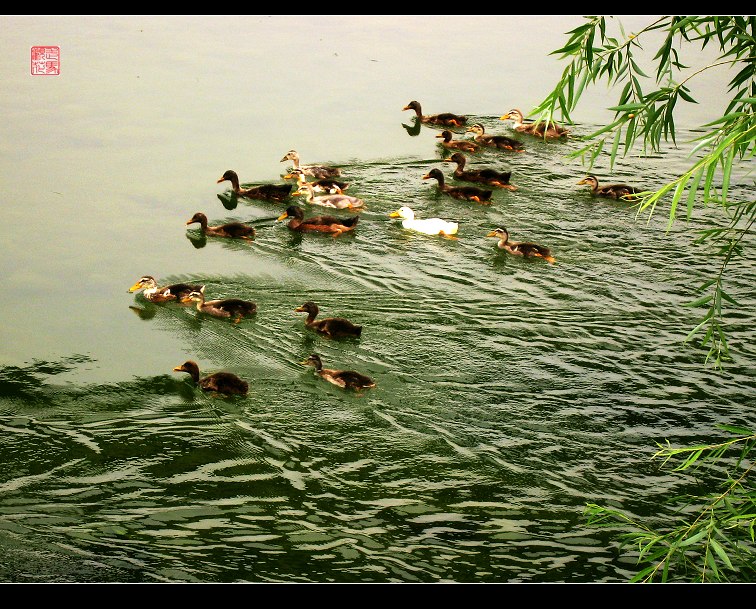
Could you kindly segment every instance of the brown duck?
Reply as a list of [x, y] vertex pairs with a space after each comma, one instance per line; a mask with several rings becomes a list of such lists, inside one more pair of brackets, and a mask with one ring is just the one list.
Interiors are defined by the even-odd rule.
[[443, 174], [439, 169], [434, 168], [424, 175], [422, 179], [436, 179], [438, 183], [438, 190], [456, 199], [481, 203], [487, 205], [492, 204], [491, 198], [494, 191], [487, 189], [486, 190], [473, 186], [451, 186], [446, 184]]
[[207, 216], [201, 212], [197, 212], [192, 217], [185, 225], [190, 225], [195, 223], [199, 223], [203, 234], [209, 236], [213, 236], [229, 238], [240, 238], [251, 242], [255, 235], [255, 228], [240, 222], [232, 222], [214, 226], [209, 226]]

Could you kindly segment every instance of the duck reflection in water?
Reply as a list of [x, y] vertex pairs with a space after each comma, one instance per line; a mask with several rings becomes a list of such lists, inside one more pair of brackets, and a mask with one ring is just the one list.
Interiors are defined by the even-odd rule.
[[412, 121], [412, 125], [407, 125], [406, 123], [402, 123], [402, 125], [410, 136], [416, 136], [420, 134], [421, 130], [422, 124], [418, 116], [413, 116]]
[[230, 194], [217, 194], [218, 199], [219, 199], [224, 207], [229, 210], [235, 210], [238, 204], [238, 199], [237, 195], [231, 192]]

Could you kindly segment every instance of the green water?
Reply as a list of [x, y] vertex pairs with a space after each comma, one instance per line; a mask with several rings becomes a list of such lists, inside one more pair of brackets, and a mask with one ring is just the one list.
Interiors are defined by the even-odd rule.
[[[421, 177], [436, 166], [452, 174], [432, 127], [412, 132], [408, 101], [428, 98], [427, 111], [462, 111], [494, 133], [512, 134], [498, 116], [513, 106], [532, 107], [542, 93], [503, 68], [490, 52], [473, 57], [511, 89], [507, 95], [469, 86], [467, 41], [427, 58], [433, 37], [475, 24], [438, 19], [436, 32], [421, 18], [338, 21], [259, 16], [244, 19], [92, 18], [4, 18], [9, 33], [1, 48], [3, 76], [16, 88], [3, 94], [2, 170], [6, 217], [2, 230], [5, 315], [0, 363], [0, 581], [21, 582], [623, 582], [636, 571], [610, 531], [587, 527], [583, 511], [587, 502], [616, 507], [640, 517], [669, 517], [664, 501], [697, 482], [650, 460], [658, 442], [690, 444], [709, 438], [719, 422], [754, 427], [753, 311], [746, 305], [729, 316], [735, 360], [722, 374], [706, 369], [699, 345], [682, 343], [702, 312], [685, 306], [720, 264], [710, 248], [691, 243], [716, 210], [700, 210], [667, 232], [663, 214], [648, 221], [626, 203], [595, 199], [578, 183], [586, 170], [564, 156], [581, 142], [545, 142], [525, 137], [526, 153], [486, 150], [470, 157], [469, 165], [511, 169], [516, 191], [496, 190], [490, 207], [450, 199]], [[351, 193], [367, 202], [355, 231], [338, 237], [293, 233], [276, 220], [286, 205], [234, 197], [217, 180], [226, 169], [236, 169], [244, 183], [281, 182], [283, 154], [295, 147], [306, 162], [338, 164]], [[145, 273], [161, 283], [202, 282], [209, 298], [240, 297], [257, 302], [258, 314], [237, 324], [197, 314], [195, 308], [152, 304], [127, 289]], [[650, 157], [628, 156], [611, 171], [603, 158], [594, 171], [608, 180], [654, 187], [687, 166], [687, 149]], [[231, 370], [250, 383], [248, 397], [222, 398], [204, 394], [171, 368], [194, 358], [203, 372]], [[316, 300], [323, 316], [344, 316], [364, 326], [360, 339], [329, 340], [307, 329], [296, 306]], [[320, 379], [300, 362], [316, 351], [328, 367], [355, 369], [376, 379], [375, 389], [349, 393]], [[407, 232], [388, 214], [406, 204], [422, 216], [459, 221], [457, 241]], [[186, 221], [199, 210], [212, 222], [253, 221], [258, 231], [253, 244], [201, 237]], [[549, 245], [557, 263], [510, 257], [486, 233], [505, 225], [515, 239]], [[28, 75], [28, 45], [61, 44], [62, 75], [40, 80]], [[733, 267], [728, 291], [741, 302], [752, 303], [755, 266], [745, 261]], [[577, 135], [592, 131], [600, 117], [595, 111], [574, 128]], [[735, 192], [753, 198], [753, 186], [741, 179]], [[545, 22], [557, 35], [569, 29], [555, 19]], [[693, 123], [678, 134], [680, 142], [694, 137]], [[541, 39], [532, 54], [557, 47]], [[331, 70], [321, 82], [315, 68]]]

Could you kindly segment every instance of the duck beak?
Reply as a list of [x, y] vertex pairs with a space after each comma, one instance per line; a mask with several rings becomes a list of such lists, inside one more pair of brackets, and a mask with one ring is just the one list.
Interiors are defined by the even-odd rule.
[[287, 212], [285, 212], [279, 216], [276, 221], [281, 221], [289, 217]]
[[581, 179], [577, 184], [578, 185], [586, 184], [587, 183], [585, 179]]
[[491, 232], [487, 233], [486, 237], [494, 237], [498, 236], [496, 232], [494, 231], [489, 231]]
[[194, 223], [195, 221], [191, 219], [185, 223], [185, 225], [189, 225]]
[[453, 159], [449, 158], [447, 158], [442, 160], [445, 162], [453, 162]]
[[400, 215], [398, 211], [394, 211], [389, 214], [389, 217], [394, 218], [400, 217]]
[[506, 120], [510, 118], [510, 114], [508, 113], [500, 117], [500, 120]]
[[221, 177], [222, 178], [218, 179], [216, 183], [220, 183], [226, 180], [225, 178]]
[[131, 286], [128, 291], [131, 292], [133, 292], [141, 288], [142, 286], [141, 282], [138, 282]]
[[294, 309], [295, 312], [306, 312], [306, 310], [302, 307], [301, 306]]
[[283, 179], [292, 179], [296, 177], [295, 175], [291, 174], [285, 174], [287, 175], [283, 175]]
[[182, 367], [184, 366], [176, 366], [178, 367], [174, 367], [173, 370], [175, 372], [182, 372], [186, 370]]
[[285, 156], [278, 162], [284, 162], [288, 160], [287, 156]]
[[430, 179], [430, 175], [424, 175], [422, 178], [423, 180], [428, 179]]
[[406, 106], [402, 108], [403, 111], [406, 110], [412, 109], [411, 108], [410, 106]]

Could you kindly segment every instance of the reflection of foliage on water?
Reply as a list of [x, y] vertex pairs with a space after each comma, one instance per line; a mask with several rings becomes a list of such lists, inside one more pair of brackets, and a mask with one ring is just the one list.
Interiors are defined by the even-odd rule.
[[41, 392], [45, 385], [45, 381], [41, 376], [52, 376], [68, 372], [80, 364], [94, 361], [91, 357], [80, 354], [76, 354], [58, 361], [34, 360], [26, 366], [6, 366], [0, 367], [0, 397], [32, 397], [36, 399], [41, 397]]

